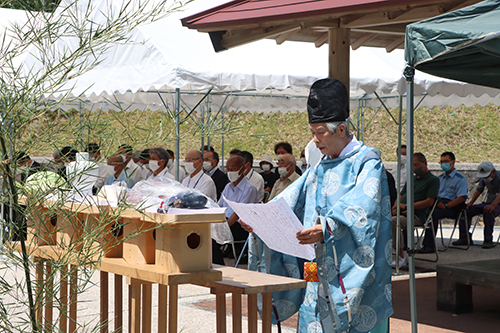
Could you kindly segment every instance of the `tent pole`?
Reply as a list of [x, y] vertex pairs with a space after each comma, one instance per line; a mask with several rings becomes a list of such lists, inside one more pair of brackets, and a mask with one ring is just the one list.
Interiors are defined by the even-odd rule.
[[407, 191], [407, 239], [408, 247], [409, 269], [410, 295], [410, 307], [411, 315], [412, 333], [417, 333], [417, 312], [416, 299], [415, 276], [414, 238], [414, 191], [412, 190], [414, 187], [414, 179], [413, 175], [414, 171], [413, 165], [414, 143], [414, 109], [413, 101], [414, 99], [414, 67], [406, 66], [404, 73], [407, 84], [407, 115], [406, 119], [407, 125], [407, 142], [407, 179], [406, 188], [411, 189]]
[[176, 87], [175, 94], [175, 130], [176, 142], [175, 163], [175, 176], [177, 181], [179, 181], [179, 163], [180, 149], [179, 145], [180, 141], [180, 89]]
[[[401, 94], [399, 97], [399, 111], [398, 134], [398, 146], [397, 174], [396, 184], [397, 186], [397, 212], [396, 216], [397, 220], [396, 231], [396, 243], [395, 248], [399, 250], [399, 245], [402, 240], [400, 238], [400, 208], [401, 178], [401, 152], [402, 130], [402, 119], [403, 99]], [[400, 271], [398, 262], [399, 258], [399, 254], [397, 254], [395, 259], [396, 265], [396, 271], [395, 275], [400, 275]]]
[[205, 108], [202, 104], [201, 109], [201, 126], [200, 130], [201, 134], [201, 148], [200, 150], [203, 154], [204, 138], [204, 132], [205, 123], [204, 125], [205, 119]]
[[221, 145], [221, 169], [224, 173], [225, 172], [224, 167], [224, 150], [225, 146], [224, 141], [224, 128], [225, 110], [227, 108], [223, 107], [221, 111], [222, 115], [221, 126], [222, 130]]

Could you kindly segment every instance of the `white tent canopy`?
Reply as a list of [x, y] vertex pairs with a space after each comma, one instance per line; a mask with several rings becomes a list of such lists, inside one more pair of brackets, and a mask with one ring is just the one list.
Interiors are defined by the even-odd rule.
[[[198, 0], [186, 5], [185, 11], [176, 13], [156, 22], [139, 27], [130, 32], [130, 43], [113, 45], [102, 58], [102, 63], [76, 79], [70, 81], [67, 86], [72, 86], [74, 95], [84, 94], [84, 100], [91, 104], [101, 101], [119, 102], [125, 108], [156, 109], [164, 107], [158, 94], [160, 90], [163, 100], [172, 108], [173, 98], [168, 94], [177, 88], [184, 92], [203, 92], [214, 86], [214, 92], [245, 92], [246, 96], [231, 96], [224, 104], [241, 111], [262, 112], [305, 110], [307, 91], [312, 82], [327, 75], [327, 47], [316, 48], [311, 44], [292, 42], [276, 45], [274, 41], [265, 40], [217, 54], [213, 50], [208, 35], [182, 27], [179, 19], [188, 15], [217, 5], [226, 1], [216, 0]], [[361, 48], [351, 52], [351, 81], [350, 92], [353, 99], [377, 92], [381, 96], [396, 96], [405, 93], [405, 83], [402, 73], [404, 66], [403, 53], [397, 50], [387, 55], [384, 50]], [[500, 105], [500, 90], [482, 87], [439, 78], [418, 72], [415, 81], [415, 95], [428, 94], [421, 105], [433, 106], [487, 104], [491, 102]], [[99, 16], [97, 9], [104, 10], [115, 2], [108, 0], [97, 0], [91, 2], [96, 9], [96, 20]], [[12, 15], [14, 10], [0, 9], [0, 24], [6, 25]], [[37, 66], [37, 55], [35, 51], [25, 59], [25, 69]], [[214, 109], [220, 106], [226, 97], [220, 94], [210, 97]], [[195, 105], [200, 95], [183, 95], [182, 100], [189, 105]], [[397, 107], [397, 98], [386, 100], [388, 106]], [[101, 102], [93, 108], [106, 108]], [[379, 106], [378, 101], [364, 105]], [[64, 46], [60, 43], [53, 46], [58, 49]], [[355, 108], [358, 104], [353, 102], [350, 107]]]

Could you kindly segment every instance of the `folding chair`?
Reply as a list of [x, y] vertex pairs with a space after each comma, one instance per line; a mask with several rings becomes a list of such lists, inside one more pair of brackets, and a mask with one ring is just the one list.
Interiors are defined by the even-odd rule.
[[[419, 258], [418, 259], [415, 255], [415, 259], [426, 261], [435, 262], [439, 261], [438, 260], [438, 254], [436, 238], [436, 234], [433, 223], [432, 222], [432, 215], [436, 207], [438, 201], [436, 199], [425, 221], [422, 226], [414, 226], [414, 230], [417, 232], [417, 240], [415, 244], [415, 248], [418, 249], [422, 248], [422, 245], [424, 238], [426, 230], [429, 226], [429, 223], [432, 230], [433, 238], [435, 246], [435, 259]], [[421, 234], [418, 233], [418, 229], [416, 229], [420, 227], [424, 228]]]
[[[234, 241], [231, 244], [233, 252], [233, 256], [236, 261], [234, 266], [236, 269], [244, 253], [245, 249], [248, 244], [249, 239], [250, 235], [249, 235], [246, 240], [242, 240]], [[236, 255], [235, 243], [236, 244], [242, 244], [244, 243], [243, 247], [240, 252], [239, 256]]]
[[457, 216], [454, 221], [454, 226], [452, 232], [446, 245], [445, 246], [444, 240], [444, 236], [443, 231], [442, 222], [445, 218], [439, 220], [439, 226], [441, 234], [441, 242], [444, 248], [439, 250], [440, 252], [444, 252], [445, 251], [449, 248], [455, 248], [463, 250], [467, 250], [470, 246], [470, 242], [469, 241], [466, 248], [465, 248], [453, 246], [450, 246], [454, 233], [456, 229], [459, 224], [460, 220], [463, 216], [466, 221], [467, 219], [466, 211], [466, 207], [465, 202], [460, 205], [460, 210]]

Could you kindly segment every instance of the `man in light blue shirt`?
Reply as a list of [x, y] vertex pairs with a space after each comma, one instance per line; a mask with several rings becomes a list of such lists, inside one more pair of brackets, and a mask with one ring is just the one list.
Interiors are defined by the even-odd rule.
[[[439, 176], [439, 189], [436, 207], [432, 215], [432, 221], [434, 226], [434, 230], [437, 230], [438, 221], [443, 218], [456, 218], [464, 206], [465, 199], [468, 197], [468, 187], [466, 178], [454, 168], [455, 162], [455, 155], [451, 152], [444, 152], [440, 159], [441, 169], [445, 172]], [[426, 231], [422, 249], [419, 250], [419, 253], [431, 253], [435, 252], [435, 237], [429, 227]]]
[[248, 232], [243, 229], [239, 223], [237, 222], [239, 218], [229, 206], [225, 200], [226, 197], [228, 200], [240, 203], [259, 203], [259, 194], [257, 190], [245, 177], [244, 170], [245, 161], [241, 156], [235, 155], [227, 160], [226, 167], [228, 177], [230, 182], [226, 186], [223, 191], [220, 199], [218, 203], [220, 207], [226, 207], [226, 216], [227, 222], [230, 227], [234, 240], [245, 240], [248, 236]]
[[109, 171], [110, 174], [105, 181], [104, 185], [111, 185], [115, 183], [123, 182], [126, 183], [128, 188], [132, 188], [135, 184], [134, 180], [131, 176], [127, 174], [126, 170], [123, 168], [125, 167], [124, 162], [127, 160], [121, 155], [115, 155], [107, 159], [107, 166], [110, 170]]

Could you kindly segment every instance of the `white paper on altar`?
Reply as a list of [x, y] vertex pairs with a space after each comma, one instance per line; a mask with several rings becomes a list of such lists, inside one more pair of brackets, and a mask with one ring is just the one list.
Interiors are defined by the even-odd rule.
[[304, 229], [301, 223], [288, 205], [285, 200], [281, 198], [276, 201], [263, 204], [251, 204], [237, 203], [224, 198], [227, 203], [235, 212], [244, 223], [248, 224], [270, 249], [283, 253], [308, 260], [313, 260], [315, 256], [314, 244], [304, 245], [300, 244], [296, 237], [296, 233]]

